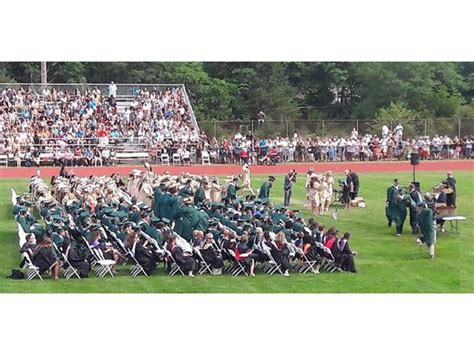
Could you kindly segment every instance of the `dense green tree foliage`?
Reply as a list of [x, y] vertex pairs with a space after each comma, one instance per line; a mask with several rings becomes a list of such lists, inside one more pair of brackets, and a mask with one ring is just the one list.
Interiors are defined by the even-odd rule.
[[[470, 116], [474, 109], [471, 105], [474, 94], [474, 63], [394, 62], [372, 63], [322, 62], [130, 62], [48, 62], [48, 81], [52, 83], [70, 83], [74, 82], [105, 83], [113, 80], [118, 83], [184, 83], [199, 120], [232, 120], [248, 122], [255, 119], [260, 109], [265, 112], [268, 120], [287, 120], [324, 118], [349, 119], [372, 119], [380, 121], [391, 115], [409, 114], [411, 118], [462, 117]], [[35, 62], [0, 63], [0, 82], [40, 82], [40, 63]]]

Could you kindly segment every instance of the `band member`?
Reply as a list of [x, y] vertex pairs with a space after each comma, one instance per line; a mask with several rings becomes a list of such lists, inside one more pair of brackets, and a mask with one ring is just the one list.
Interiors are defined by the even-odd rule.
[[447, 193], [447, 206], [450, 207], [455, 208], [456, 206], [456, 180], [453, 175], [451, 171], [450, 170], [447, 174], [447, 178], [445, 182], [446, 185], [450, 193]]
[[313, 175], [310, 180], [309, 189], [309, 200], [311, 204], [311, 210], [313, 215], [316, 216], [318, 215], [320, 203], [320, 196], [319, 192], [321, 187], [321, 185], [317, 176]]
[[326, 172], [325, 178], [324, 178], [327, 184], [326, 196], [325, 200], [324, 211], [328, 212], [329, 205], [330, 205], [332, 201], [333, 191], [334, 179], [331, 171], [327, 171], [329, 172]]
[[417, 189], [415, 185], [416, 184], [411, 183], [409, 187], [410, 189], [410, 205], [409, 209], [410, 213], [410, 224], [412, 229], [412, 233], [414, 234], [418, 233], [417, 215], [418, 213], [418, 204], [422, 202], [422, 197], [420, 193]]
[[306, 176], [305, 188], [307, 192], [307, 202], [305, 203], [305, 207], [309, 207], [311, 206], [310, 195], [310, 189], [311, 177], [312, 177], [314, 173], [314, 169], [310, 168], [307, 173]]
[[424, 203], [420, 203], [418, 207], [419, 209], [418, 220], [419, 230], [421, 235], [417, 242], [420, 246], [424, 244], [428, 247], [431, 260], [435, 257], [435, 249], [436, 237], [433, 222], [433, 211]]
[[285, 177], [284, 186], [284, 206], [289, 206], [291, 197], [293, 184], [296, 183], [296, 179], [297, 173], [295, 169], [291, 169]]
[[217, 178], [214, 178], [211, 183], [210, 193], [212, 202], [220, 202], [221, 200], [221, 193], [222, 189]]
[[241, 188], [242, 190], [242, 194], [243, 194], [247, 191], [251, 191], [249, 192], [253, 195], [255, 195], [254, 191], [251, 186], [251, 181], [250, 170], [248, 164], [244, 164], [242, 168], [242, 174], [241, 176], [242, 180], [242, 184]]

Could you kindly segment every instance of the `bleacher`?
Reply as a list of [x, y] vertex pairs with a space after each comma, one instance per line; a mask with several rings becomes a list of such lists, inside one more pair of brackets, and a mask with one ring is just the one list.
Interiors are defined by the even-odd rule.
[[[117, 94], [115, 98], [117, 114], [124, 114], [125, 109], [132, 106], [136, 98], [140, 96], [141, 90], [148, 90], [148, 92], [163, 92], [170, 88], [176, 88], [181, 90], [185, 105], [188, 119], [193, 129], [199, 134], [199, 129], [196, 118], [184, 85], [182, 84], [166, 84], [144, 85], [116, 84], [117, 88]], [[141, 163], [150, 159], [149, 146], [142, 141], [135, 142], [135, 139], [133, 143], [128, 142], [107, 145], [115, 152], [112, 158], [114, 164], [126, 164]], [[109, 84], [48, 84], [48, 90], [64, 91], [68, 90], [70, 99], [76, 97], [74, 93], [78, 88], [83, 96], [87, 89], [89, 92], [95, 89], [99, 89], [103, 98], [108, 97], [108, 88]], [[0, 150], [0, 166], [17, 166], [24, 165], [26, 150], [30, 148], [44, 148], [45, 144], [40, 145], [26, 144], [20, 144], [20, 156], [15, 156], [13, 151], [4, 151]], [[44, 91], [40, 84], [9, 84], [0, 84], [0, 92], [10, 88], [16, 90], [23, 88], [30, 88], [38, 93], [39, 98], [45, 101], [46, 106], [53, 107], [59, 103], [59, 101], [51, 101], [50, 96], [47, 97], [43, 96]], [[52, 165], [54, 158], [53, 148], [49, 145], [49, 149], [42, 149], [39, 157], [40, 165]], [[4, 143], [8, 136], [0, 133], [0, 144]], [[21, 113], [18, 109], [17, 114], [20, 119]], [[108, 108], [108, 103], [104, 105]]]

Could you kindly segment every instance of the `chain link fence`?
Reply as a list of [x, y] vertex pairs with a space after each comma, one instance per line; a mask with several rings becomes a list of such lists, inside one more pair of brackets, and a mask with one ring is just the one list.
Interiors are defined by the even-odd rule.
[[[255, 137], [292, 137], [295, 132], [301, 137], [314, 137], [349, 136], [354, 128], [358, 131], [359, 136], [367, 134], [377, 135], [382, 136], [382, 125], [386, 125], [392, 132], [399, 122], [394, 120], [377, 120], [373, 119], [359, 120], [351, 120], [267, 120], [261, 124], [256, 121], [198, 121], [200, 129], [206, 133], [208, 137], [216, 137], [217, 139], [230, 138], [234, 136], [238, 132], [245, 134], [249, 132], [253, 133]], [[401, 121], [404, 128], [404, 137], [416, 138], [422, 136], [446, 135], [452, 138], [456, 136], [460, 138], [474, 135], [474, 118], [431, 118], [406, 121]]]

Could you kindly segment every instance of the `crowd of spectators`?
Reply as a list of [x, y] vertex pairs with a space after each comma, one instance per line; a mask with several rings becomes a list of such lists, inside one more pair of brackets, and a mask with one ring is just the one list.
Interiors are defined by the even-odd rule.
[[161, 91], [144, 89], [139, 91], [134, 97], [130, 105], [122, 110], [118, 109], [116, 97], [117, 86], [112, 81], [106, 94], [97, 88], [80, 92], [79, 88], [72, 91], [45, 88], [41, 93], [28, 87], [16, 89], [6, 87], [0, 94], [0, 155], [13, 155], [15, 161], [36, 161], [42, 153], [50, 153], [54, 160], [74, 161], [86, 164], [98, 164], [102, 160], [108, 160], [112, 152], [118, 150], [125, 144], [159, 144], [164, 141], [185, 142], [198, 142], [197, 130], [193, 123], [183, 90], [179, 87], [169, 88]]
[[[251, 131], [246, 134], [238, 132], [231, 138], [218, 140], [214, 137], [208, 137], [194, 126], [183, 90], [178, 87], [169, 88], [162, 91], [143, 89], [134, 95], [131, 104], [119, 110], [116, 102], [117, 86], [112, 82], [105, 94], [97, 88], [83, 91], [76, 89], [72, 91], [46, 88], [40, 93], [30, 88], [6, 88], [0, 94], [0, 155], [9, 156], [15, 165], [35, 166], [49, 162], [55, 165], [84, 166], [111, 165], [116, 163], [116, 153], [124, 150], [126, 146], [148, 153], [151, 162], [158, 163], [162, 155], [179, 155], [182, 164], [199, 163], [206, 161], [216, 164], [242, 163], [257, 164], [272, 164], [287, 162], [405, 160], [411, 152], [418, 152], [422, 160], [431, 159], [471, 159], [473, 136], [451, 138], [445, 135], [431, 137], [405, 138], [403, 125], [399, 123], [392, 131], [385, 124], [380, 134], [361, 134], [354, 128], [348, 136], [318, 137], [302, 137], [296, 131], [289, 137], [255, 138]], [[265, 115], [261, 112], [259, 118], [263, 124]]]

